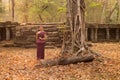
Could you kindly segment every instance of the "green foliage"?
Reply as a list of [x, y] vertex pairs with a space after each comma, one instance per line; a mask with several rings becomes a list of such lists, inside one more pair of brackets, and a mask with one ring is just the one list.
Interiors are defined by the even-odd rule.
[[3, 11], [2, 7], [0, 7], [0, 13], [4, 12]]
[[[66, 0], [15, 0], [15, 17], [16, 21], [21, 22], [25, 22], [25, 20], [23, 19], [27, 18], [28, 22], [36, 22], [34, 23], [38, 22], [39, 23], [41, 18], [44, 22], [65, 22], [66, 18]], [[101, 19], [101, 17], [102, 15], [105, 23], [106, 19], [106, 18], [110, 13], [115, 6], [117, 0], [108, 0], [110, 1], [104, 0], [85, 0], [86, 6], [86, 13], [85, 11], [86, 18], [86, 22], [99, 23], [100, 23]], [[9, 1], [8, 3], [0, 5], [0, 10], [1, 16], [3, 15], [8, 16], [12, 12], [9, 12]], [[114, 24], [116, 22], [116, 18], [120, 16], [117, 15], [120, 13], [116, 12], [117, 11], [118, 11], [120, 7], [120, 6], [116, 5], [116, 11], [115, 10], [112, 15], [111, 18], [111, 19]], [[103, 9], [106, 4], [105, 11], [103, 11]], [[1, 6], [5, 6], [5, 8], [3, 7]], [[9, 20], [11, 17], [10, 15]], [[6, 12], [5, 13], [5, 14], [2, 13]], [[119, 20], [120, 22], [120, 17]], [[108, 3], [105, 3], [106, 2]]]
[[92, 1], [91, 3], [90, 1], [89, 7], [102, 7], [102, 4], [97, 2]]
[[58, 13], [66, 12], [66, 8], [64, 7], [59, 7], [58, 9]]
[[6, 12], [3, 10], [5, 10], [3, 6], [2, 7], [2, 3], [0, 3], [0, 13]]
[[[62, 21], [63, 22], [65, 21], [66, 11], [66, 0], [15, 0], [15, 18], [16, 20], [14, 21], [23, 22], [36, 22], [34, 23], [38, 22], [39, 24], [41, 18], [44, 22], [58, 22]], [[11, 4], [9, 4], [9, 0], [8, 2], [4, 3], [6, 4], [2, 4], [2, 6], [4, 5], [5, 7], [6, 14], [3, 14], [8, 16], [8, 14], [11, 15], [11, 11], [9, 11], [9, 6], [10, 8]], [[0, 7], [0, 13], [3, 12], [3, 8]], [[9, 16], [9, 20], [11, 17], [12, 16]]]

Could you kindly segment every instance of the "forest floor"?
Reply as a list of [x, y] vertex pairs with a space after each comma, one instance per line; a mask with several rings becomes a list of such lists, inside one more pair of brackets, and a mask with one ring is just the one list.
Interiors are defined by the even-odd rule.
[[[93, 50], [100, 53], [105, 57], [106, 57], [103, 61], [95, 60], [93, 62], [85, 63], [81, 63], [66, 65], [65, 66], [59, 65], [50, 67], [46, 67], [34, 68], [34, 67], [36, 63], [36, 49], [34, 48], [27, 49], [23, 48], [14, 48], [16, 47], [6, 48], [0, 47], [0, 80], [120, 80], [120, 43], [94, 43], [92, 49]], [[60, 49], [56, 48], [57, 49], [46, 49], [45, 54], [45, 59], [53, 59], [59, 57], [59, 55]]]

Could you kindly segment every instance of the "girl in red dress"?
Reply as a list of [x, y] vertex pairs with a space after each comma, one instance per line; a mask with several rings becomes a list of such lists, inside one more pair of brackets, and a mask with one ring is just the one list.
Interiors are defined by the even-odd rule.
[[47, 39], [46, 33], [43, 28], [43, 26], [41, 26], [40, 25], [39, 30], [36, 34], [36, 38], [37, 48], [37, 59], [38, 61], [42, 59], [44, 59], [44, 55], [45, 47], [46, 37]]

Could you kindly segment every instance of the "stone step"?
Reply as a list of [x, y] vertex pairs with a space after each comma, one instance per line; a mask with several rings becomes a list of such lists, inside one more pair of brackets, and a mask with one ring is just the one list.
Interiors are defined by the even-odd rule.
[[13, 47], [16, 46], [12, 43], [7, 44], [9, 43], [4, 43], [6, 44], [2, 44], [1, 47]]
[[46, 42], [46, 45], [55, 45], [57, 43], [53, 42], [49, 41], [51, 42]]
[[[21, 47], [28, 48], [37, 48], [37, 46], [35, 45], [25, 45], [27, 46], [23, 46]], [[55, 48], [55, 46], [45, 46], [45, 49], [51, 49]]]
[[36, 33], [32, 31], [25, 31], [24, 30], [23, 35], [36, 35]]
[[14, 41], [14, 44], [23, 45], [28, 45], [32, 44], [32, 42], [20, 41]]
[[58, 31], [58, 29], [56, 28], [45, 28], [44, 30], [47, 32], [51, 32]]
[[56, 41], [54, 42], [58, 41], [59, 41], [59, 37], [50, 37], [52, 38], [47, 38], [48, 43], [49, 41], [53, 42]]
[[56, 47], [60, 47], [58, 48], [62, 47], [62, 44], [56, 44]]
[[58, 36], [59, 35], [58, 32], [47, 32], [47, 35], [50, 36]]
[[43, 26], [45, 30], [45, 28], [51, 28], [49, 29], [53, 28], [57, 28], [57, 26], [49, 25], [45, 25]]
[[54, 46], [45, 46], [46, 49], [54, 49], [56, 47]]

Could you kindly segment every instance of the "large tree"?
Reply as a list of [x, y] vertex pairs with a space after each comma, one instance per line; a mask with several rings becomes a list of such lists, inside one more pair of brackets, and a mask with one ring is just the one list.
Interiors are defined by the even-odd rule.
[[87, 48], [88, 48], [85, 41], [85, 4], [84, 0], [67, 0], [67, 25], [66, 23], [67, 27], [70, 27], [70, 31], [68, 32], [69, 31], [64, 32], [66, 33], [64, 38], [63, 49], [62, 53], [67, 53], [65, 52], [71, 53], [75, 53], [77, 54], [81, 52], [81, 51], [86, 49]]
[[[89, 49], [89, 48], [86, 43], [85, 38], [85, 34], [86, 36], [85, 31], [85, 5], [84, 0], [67, 0], [67, 18], [66, 27], [68, 28], [65, 32], [64, 37], [62, 49], [62, 54], [60, 58], [55, 59], [51, 60], [48, 60], [41, 62], [41, 65], [47, 66], [60, 65], [73, 64], [79, 62], [84, 62], [93, 61], [97, 56], [97, 58], [101, 56], [101, 55], [98, 54]], [[71, 55], [65, 56], [66, 55], [62, 55], [67, 53], [71, 53]], [[40, 67], [38, 66], [40, 65], [36, 66], [36, 67]]]
[[63, 53], [73, 53], [71, 54], [75, 53], [77, 55], [71, 55], [67, 57], [66, 58], [63, 54], [62, 57], [62, 58], [57, 59], [54, 61], [55, 60], [51, 61], [49, 60], [44, 62], [45, 65], [55, 65], [57, 64], [62, 65], [74, 63], [81, 62], [92, 61], [94, 58], [93, 54], [90, 53], [93, 53], [88, 47], [86, 44], [85, 39], [85, 5], [84, 0], [67, 0], [67, 19], [66, 26], [71, 30], [66, 31], [65, 34], [63, 43], [62, 52]]

